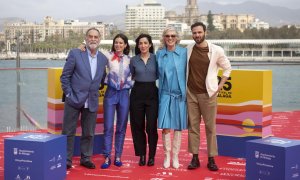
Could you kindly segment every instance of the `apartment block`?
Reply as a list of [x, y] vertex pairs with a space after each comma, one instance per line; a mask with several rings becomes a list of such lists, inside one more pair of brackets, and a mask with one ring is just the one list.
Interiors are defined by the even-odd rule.
[[32, 43], [45, 41], [45, 39], [49, 37], [58, 36], [62, 38], [68, 38], [71, 33], [85, 33], [88, 28], [94, 27], [98, 29], [102, 35], [102, 36], [106, 34], [105, 25], [101, 22], [81, 22], [78, 20], [61, 20], [55, 21], [51, 16], [45, 17], [43, 22], [39, 24], [37, 23], [23, 21], [15, 23], [9, 23], [4, 25], [4, 32], [6, 41], [11, 44], [16, 43], [16, 37], [19, 37], [20, 42], [27, 44], [32, 44]]
[[158, 3], [154, 0], [144, 0], [144, 3], [135, 6], [131, 6], [127, 5], [126, 8], [125, 18], [126, 30], [127, 34], [131, 29], [137, 29], [139, 28], [147, 30], [150, 35], [154, 38], [158, 38], [160, 37], [163, 30], [166, 26], [165, 12], [165, 8], [159, 3]]

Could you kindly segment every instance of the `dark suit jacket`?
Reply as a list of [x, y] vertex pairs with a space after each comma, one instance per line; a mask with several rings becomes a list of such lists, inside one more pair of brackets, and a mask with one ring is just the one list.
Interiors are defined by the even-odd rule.
[[63, 92], [69, 97], [65, 97], [65, 103], [67, 103], [71, 106], [78, 109], [83, 107], [85, 103], [86, 99], [88, 99], [89, 107], [90, 112], [96, 112], [98, 109], [99, 88], [101, 84], [103, 78], [105, 78], [106, 73], [105, 71], [108, 60], [102, 52], [98, 52], [97, 61], [97, 68], [96, 73], [94, 79], [92, 79], [91, 70], [89, 62], [88, 55], [87, 51], [82, 51], [79, 49], [72, 49], [69, 54], [66, 62], [64, 66], [62, 74], [60, 78], [61, 83]]

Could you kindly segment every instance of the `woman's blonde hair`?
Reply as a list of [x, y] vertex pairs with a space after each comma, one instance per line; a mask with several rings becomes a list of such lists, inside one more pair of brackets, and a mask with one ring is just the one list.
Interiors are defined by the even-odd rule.
[[176, 35], [176, 44], [179, 44], [181, 39], [180, 40], [180, 36], [178, 32], [174, 26], [167, 26], [163, 31], [160, 41], [160, 48], [162, 48], [166, 46], [166, 44], [164, 40], [164, 38], [168, 31], [174, 31]]

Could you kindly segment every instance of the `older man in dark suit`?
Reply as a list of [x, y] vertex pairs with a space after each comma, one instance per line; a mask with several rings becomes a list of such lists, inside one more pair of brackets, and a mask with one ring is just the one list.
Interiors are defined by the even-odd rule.
[[62, 74], [60, 78], [63, 91], [66, 95], [65, 101], [62, 134], [67, 135], [67, 169], [72, 168], [72, 159], [74, 147], [74, 139], [76, 131], [77, 123], [80, 113], [81, 115], [81, 122], [82, 134], [80, 142], [81, 157], [80, 161], [80, 165], [90, 169], [95, 169], [95, 166], [91, 159], [93, 148], [93, 143], [98, 107], [99, 90], [102, 80], [105, 76], [105, 69], [108, 62], [107, 58], [102, 53], [97, 50], [100, 42], [100, 32], [95, 28], [91, 28], [87, 30], [85, 39], [87, 48], [87, 51], [82, 51], [79, 49], [72, 49], [69, 54], [65, 63]]

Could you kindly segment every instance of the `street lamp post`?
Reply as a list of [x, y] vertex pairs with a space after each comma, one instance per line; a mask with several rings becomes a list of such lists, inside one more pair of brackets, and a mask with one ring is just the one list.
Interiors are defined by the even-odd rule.
[[17, 47], [16, 45], [17, 49], [16, 64], [17, 82], [16, 84], [17, 92], [17, 99], [16, 116], [16, 129], [19, 130], [20, 130], [20, 122], [21, 112], [21, 108], [20, 103], [21, 105], [20, 94], [20, 39], [19, 39], [21, 35], [20, 32], [17, 35], [16, 39], [17, 41]]

